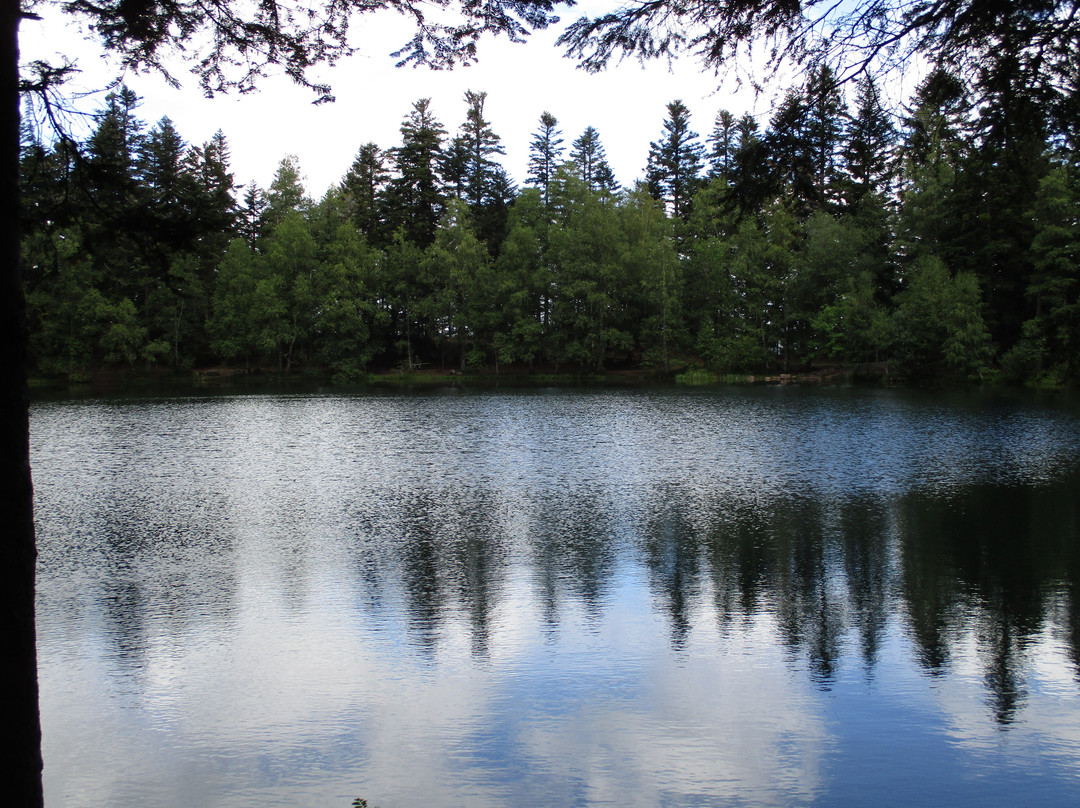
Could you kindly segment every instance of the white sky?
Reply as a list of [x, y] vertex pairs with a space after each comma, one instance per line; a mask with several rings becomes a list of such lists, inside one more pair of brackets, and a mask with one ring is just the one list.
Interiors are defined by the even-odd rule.
[[[395, 68], [389, 53], [408, 40], [409, 22], [387, 11], [354, 20], [361, 52], [316, 77], [331, 82], [338, 101], [332, 104], [311, 105], [312, 94], [281, 77], [261, 82], [259, 93], [202, 98], [195, 79], [179, 64], [173, 72], [185, 85], [177, 92], [155, 75], [126, 75], [125, 82], [144, 99], [138, 114], [149, 126], [167, 114], [188, 143], [205, 143], [220, 127], [231, 145], [231, 166], [239, 185], [253, 180], [265, 189], [283, 155], [297, 155], [309, 194], [317, 198], [343, 177], [361, 145], [371, 141], [386, 149], [400, 144], [399, 125], [417, 99], [430, 96], [435, 115], [452, 136], [465, 118], [464, 91], [487, 91], [486, 114], [507, 153], [502, 162], [519, 186], [527, 175], [528, 145], [544, 110], [557, 116], [567, 149], [588, 125], [597, 128], [618, 181], [627, 186], [643, 175], [650, 142], [659, 138], [668, 102], [680, 98], [691, 111], [693, 128], [705, 139], [719, 109], [754, 113], [764, 127], [773, 101], [772, 92], [756, 98], [749, 86], [738, 89], [733, 78], [722, 81], [686, 57], [669, 70], [667, 63], [624, 62], [594, 76], [581, 71], [554, 46], [558, 31], [539, 32], [524, 46], [488, 39], [481, 46], [478, 65], [437, 73], [424, 68]], [[103, 57], [101, 50], [55, 9], [47, 8], [45, 22], [23, 21], [20, 36], [23, 62], [64, 54], [77, 59], [82, 72], [73, 85], [85, 90], [98, 89], [117, 76], [118, 68]], [[577, 18], [585, 7], [604, 7], [601, 0], [564, 11], [565, 23]], [[83, 102], [89, 110], [101, 106], [103, 95]]]

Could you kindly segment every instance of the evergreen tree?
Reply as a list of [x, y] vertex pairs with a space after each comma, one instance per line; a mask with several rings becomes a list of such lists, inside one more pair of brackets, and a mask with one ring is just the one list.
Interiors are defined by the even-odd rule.
[[834, 208], [839, 198], [838, 179], [838, 166], [847, 116], [846, 108], [833, 71], [824, 63], [812, 70], [804, 92], [807, 118], [805, 126], [805, 133], [813, 170], [813, 186], [816, 199], [815, 209]]
[[599, 133], [590, 125], [573, 144], [570, 158], [577, 168], [577, 175], [587, 188], [592, 191], [607, 187], [608, 183], [613, 183], [614, 179], [606, 158], [606, 152], [600, 140]]
[[469, 179], [469, 169], [471, 158], [469, 145], [463, 136], [459, 135], [453, 138], [443, 150], [440, 162], [440, 172], [443, 184], [443, 190], [446, 196], [462, 199], [466, 197]]
[[738, 128], [738, 121], [730, 111], [723, 109], [717, 113], [713, 130], [708, 139], [709, 150], [708, 157], [709, 162], [708, 177], [712, 179], [718, 177], [730, 182], [735, 166], [735, 158], [738, 148], [739, 139]]
[[552, 293], [548, 251], [548, 239], [550, 227], [549, 206], [543, 200], [539, 189], [533, 188], [524, 190], [514, 201], [509, 214], [508, 232], [496, 263], [502, 312], [502, 326], [493, 337], [496, 361], [506, 363], [522, 361], [532, 365], [545, 351]]
[[315, 287], [320, 268], [316, 245], [308, 224], [299, 211], [290, 210], [268, 236], [263, 260], [266, 270], [265, 278], [260, 281], [261, 289], [257, 287], [257, 294], [273, 301], [262, 310], [259, 342], [264, 351], [276, 356], [278, 369], [288, 373], [299, 358], [305, 354], [316, 320]]
[[202, 233], [200, 237], [204, 255], [217, 260], [222, 256], [233, 235], [237, 222], [237, 205], [234, 197], [235, 179], [230, 168], [230, 150], [225, 134], [219, 130], [202, 146], [191, 149], [186, 159], [188, 171], [194, 176], [198, 191], [196, 206], [196, 216], [201, 226]]
[[257, 264], [257, 256], [245, 239], [237, 238], [231, 242], [218, 268], [213, 289], [212, 312], [208, 326], [211, 338], [211, 346], [215, 354], [226, 362], [243, 362], [248, 367], [260, 352], [257, 335], [259, 313], [257, 309], [256, 290], [261, 277], [261, 271]]
[[756, 212], [776, 195], [767, 147], [759, 133], [759, 124], [752, 115], [746, 113], [736, 122], [736, 147], [732, 177], [729, 181], [733, 202], [744, 212]]
[[967, 88], [958, 76], [942, 68], [936, 68], [916, 88], [912, 104], [904, 121], [906, 131], [903, 149], [904, 160], [910, 165], [921, 166], [929, 164], [936, 165], [944, 161], [958, 164], [963, 155], [963, 147], [968, 141], [971, 104]]
[[495, 254], [504, 236], [508, 206], [514, 195], [514, 189], [504, 169], [494, 158], [505, 153], [500, 139], [484, 116], [486, 93], [467, 91], [464, 97], [468, 107], [465, 121], [455, 142], [464, 158], [464, 199], [470, 206], [479, 237], [487, 246], [490, 253]]
[[968, 247], [965, 235], [970, 230], [968, 220], [974, 213], [964, 201], [965, 194], [960, 177], [963, 165], [969, 160], [972, 149], [970, 111], [971, 106], [965, 86], [953, 74], [936, 69], [917, 88], [909, 113], [904, 121], [906, 130], [902, 151], [900, 229], [897, 245], [908, 258], [915, 258], [921, 255], [935, 255], [951, 267], [964, 267], [968, 260]]
[[887, 304], [898, 290], [895, 255], [893, 247], [895, 223], [894, 219], [897, 203], [895, 181], [898, 171], [898, 136], [890, 113], [884, 108], [873, 77], [866, 76], [858, 83], [855, 113], [848, 119], [842, 151], [843, 173], [838, 183], [844, 214], [851, 219], [852, 232], [858, 232], [867, 265], [861, 271], [868, 272], [868, 278], [844, 281], [846, 300], [856, 301], [865, 289], [864, 282], [869, 283], [877, 304]]
[[664, 132], [661, 139], [650, 144], [646, 178], [650, 192], [657, 199], [663, 201], [673, 217], [677, 219], [688, 218], [691, 200], [699, 185], [699, 177], [704, 148], [697, 139], [698, 135], [690, 129], [689, 111], [679, 99], [667, 105], [668, 116], [663, 125]]
[[[184, 157], [187, 149], [186, 145], [168, 117], [163, 117], [140, 144], [137, 161], [139, 177], [144, 195], [144, 202], [159, 213], [177, 213], [188, 200], [186, 190], [181, 187], [186, 178], [182, 176]], [[157, 236], [170, 236], [166, 229]]]
[[145, 139], [139, 154], [140, 185], [144, 200], [138, 222], [133, 222], [143, 237], [146, 271], [144, 299], [140, 299], [138, 314], [147, 327], [148, 341], [143, 354], [148, 361], [169, 358], [176, 369], [191, 362], [204, 339], [201, 329], [207, 315], [206, 281], [221, 255], [207, 252], [215, 245], [220, 247], [229, 234], [209, 230], [215, 223], [220, 229], [228, 224], [210, 215], [204, 221], [201, 215], [210, 213], [209, 206], [203, 204], [201, 183], [189, 152], [169, 118], [162, 118]]
[[987, 324], [996, 343], [1007, 350], [1021, 338], [1022, 324], [1035, 314], [1025, 293], [1035, 270], [1029, 250], [1036, 235], [1031, 212], [1040, 193], [1040, 182], [1050, 169], [1049, 151], [1050, 135], [1043, 100], [1033, 94], [1030, 87], [1018, 82], [1021, 72], [1010, 68], [1009, 60], [996, 60], [982, 70], [977, 86], [982, 101], [976, 121], [979, 142], [962, 168], [964, 206], [973, 213], [963, 245], [971, 263], [960, 266], [976, 273], [985, 296]]
[[366, 237], [369, 243], [378, 244], [383, 240], [384, 209], [383, 198], [389, 177], [384, 161], [384, 154], [375, 143], [367, 143], [361, 147], [341, 184], [349, 219], [358, 232]]
[[384, 295], [387, 319], [391, 322], [388, 337], [393, 342], [389, 347], [400, 358], [405, 369], [412, 370], [430, 359], [424, 359], [427, 355], [420, 352], [431, 346], [427, 340], [428, 332], [429, 313], [433, 307], [431, 283], [423, 271], [424, 253], [415, 243], [407, 239], [404, 229], [398, 229], [385, 252]]
[[814, 187], [814, 164], [805, 134], [807, 115], [806, 99], [799, 89], [790, 88], [772, 116], [763, 143], [768, 169], [769, 196], [773, 198], [785, 198], [795, 213], [804, 218], [813, 209]]
[[96, 267], [100, 268], [103, 295], [112, 301], [127, 297], [135, 299], [146, 292], [146, 271], [143, 245], [139, 243], [141, 232], [135, 220], [141, 217], [143, 196], [135, 164], [145, 136], [143, 123], [135, 117], [135, 111], [140, 102], [136, 94], [122, 85], [119, 90], [108, 94], [104, 108], [96, 117], [97, 125], [88, 142], [86, 170], [82, 177], [81, 192], [84, 246]]
[[164, 283], [170, 261], [178, 254], [193, 249], [198, 237], [194, 208], [197, 186], [193, 176], [185, 171], [184, 161], [186, 146], [170, 120], [165, 116], [140, 142], [136, 161], [140, 205], [132, 210], [129, 226], [140, 242], [147, 275], [145, 281], [148, 288]]
[[290, 213], [306, 214], [311, 209], [311, 201], [307, 196], [303, 184], [298, 159], [295, 155], [287, 155], [280, 161], [274, 177], [265, 195], [267, 206], [263, 218], [267, 229], [272, 231], [281, 224]]
[[464, 98], [468, 106], [465, 121], [461, 126], [459, 136], [466, 153], [464, 200], [475, 209], [486, 202], [491, 196], [495, 177], [500, 168], [494, 157], [506, 154], [501, 145], [501, 140], [491, 127], [490, 123], [484, 116], [484, 106], [488, 95], [484, 92], [466, 91]]
[[265, 194], [254, 181], [245, 186], [241, 204], [237, 219], [237, 235], [243, 239], [252, 252], [256, 251], [258, 245], [266, 230], [266, 224], [265, 217], [268, 205]]
[[900, 373], [910, 376], [926, 376], [937, 370], [955, 373], [967, 377], [980, 377], [992, 356], [990, 338], [982, 314], [981, 294], [974, 274], [964, 272], [953, 274], [941, 260], [932, 256], [925, 256], [914, 263], [908, 273], [906, 290], [898, 296], [898, 304], [892, 318], [895, 335], [894, 354]]
[[628, 285], [640, 291], [640, 298], [637, 302], [637, 338], [643, 364], [668, 370], [675, 355], [680, 353], [685, 343], [682, 300], [683, 278], [673, 230], [673, 221], [666, 216], [662, 205], [654, 199], [642, 185], [626, 195], [620, 207], [626, 243], [622, 269]]
[[548, 254], [552, 274], [551, 341], [554, 361], [600, 372], [613, 354], [630, 351], [633, 347], [633, 320], [628, 298], [631, 293], [622, 272], [626, 242], [617, 207], [607, 203], [599, 192], [592, 190], [576, 176], [560, 170], [557, 185], [558, 194], [551, 204], [557, 218], [550, 232], [550, 247]]
[[598, 164], [593, 174], [593, 180], [595, 185], [595, 189], [603, 195], [609, 196], [617, 192], [619, 188], [617, 181], [608, 161], [603, 158]]
[[462, 371], [470, 364], [479, 366], [486, 360], [495, 323], [496, 307], [492, 296], [496, 289], [491, 270], [490, 256], [473, 229], [469, 209], [462, 200], [451, 198], [447, 204], [447, 209], [435, 240], [425, 253], [428, 276], [433, 279], [434, 293], [431, 314], [435, 320], [437, 332], [446, 338], [443, 353], [453, 344], [457, 350], [457, 364]]
[[546, 205], [550, 203], [550, 187], [564, 151], [562, 133], [557, 127], [559, 122], [553, 115], [546, 111], [541, 114], [539, 127], [530, 144], [530, 152], [528, 182], [540, 190], [542, 202]]
[[377, 314], [375, 284], [382, 253], [368, 246], [363, 237], [351, 223], [347, 222], [338, 227], [326, 250], [327, 258], [314, 278], [313, 295], [316, 315], [312, 330], [319, 335], [315, 348], [316, 358], [333, 370], [335, 382], [355, 382], [362, 378], [368, 363], [373, 358], [376, 347], [372, 340]]
[[387, 209], [388, 223], [393, 232], [403, 227], [406, 238], [422, 249], [433, 241], [445, 203], [439, 176], [445, 131], [430, 109], [430, 100], [425, 98], [414, 103], [413, 108], [401, 125], [402, 144], [390, 152], [394, 171], [387, 190]]
[[857, 86], [856, 112], [847, 122], [843, 152], [843, 160], [846, 173], [845, 200], [848, 210], [857, 208], [868, 195], [875, 194], [886, 198], [890, 196], [893, 167], [893, 154], [896, 144], [896, 131], [889, 113], [884, 109], [876, 83], [871, 75], [860, 80]]
[[1080, 373], [1080, 233], [1075, 224], [1080, 220], [1080, 186], [1076, 179], [1076, 168], [1066, 163], [1057, 163], [1041, 180], [1039, 190], [1029, 214], [1035, 234], [1030, 244], [1030, 258], [1033, 268], [1027, 293], [1034, 315], [1023, 324], [1021, 339], [1002, 357], [1002, 368], [1009, 380], [1058, 383], [1076, 379]]
[[87, 178], [93, 208], [111, 215], [119, 215], [129, 210], [137, 199], [136, 161], [144, 136], [144, 125], [134, 114], [141, 101], [137, 95], [122, 84], [118, 91], [109, 93], [106, 97], [104, 109], [96, 115], [96, 127], [87, 144], [88, 167]]
[[833, 207], [839, 196], [836, 171], [845, 112], [832, 72], [826, 67], [820, 65], [811, 72], [803, 89], [789, 89], [773, 116], [763, 144], [768, 167], [767, 178], [768, 196], [783, 196], [799, 219], [804, 219], [814, 212]]
[[755, 118], [749, 113], [745, 113], [738, 120], [735, 127], [736, 137], [736, 153], [748, 149], [756, 142], [760, 140], [758, 133], [759, 126]]
[[490, 179], [490, 184], [485, 200], [474, 211], [473, 217], [477, 234], [493, 257], [497, 256], [506, 235], [509, 208], [517, 194], [517, 190], [503, 166], [497, 166]]

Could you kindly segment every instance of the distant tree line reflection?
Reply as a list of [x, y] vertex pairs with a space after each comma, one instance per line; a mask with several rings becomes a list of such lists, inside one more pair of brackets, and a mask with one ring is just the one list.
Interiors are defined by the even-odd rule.
[[[338, 552], [352, 574], [354, 606], [377, 626], [399, 621], [412, 646], [433, 663], [450, 633], [468, 637], [475, 660], [487, 660], [499, 635], [493, 623], [511, 598], [526, 599], [553, 638], [570, 609], [597, 625], [606, 617], [621, 577], [632, 569], [647, 581], [651, 608], [665, 618], [672, 652], [687, 653], [689, 634], [714, 620], [717, 644], [737, 631], [769, 621], [787, 654], [821, 689], [833, 686], [841, 661], [856, 654], [867, 676], [873, 676], [891, 631], [900, 631], [926, 676], [946, 676], [960, 655], [973, 646], [994, 720], [1008, 725], [1022, 708], [1034, 650], [1045, 635], [1067, 649], [1074, 677], [1080, 683], [1080, 626], [1077, 597], [1080, 568], [1080, 474], [1049, 486], [969, 485], [942, 493], [923, 489], [892, 497], [874, 494], [838, 498], [792, 495], [708, 503], [675, 485], [648, 492], [644, 509], [620, 513], [606, 492], [562, 491], [528, 500], [507, 495], [500, 487], [408, 491], [381, 520], [346, 538]], [[142, 525], [112, 528], [100, 549], [110, 573], [101, 577], [101, 618], [109, 625], [118, 658], [136, 668], [146, 645], [147, 614], [182, 623], [233, 619], [238, 581], [225, 574], [186, 574], [166, 579], [138, 574], [163, 547], [131, 537]], [[303, 546], [290, 547], [281, 536], [259, 558], [277, 579], [282, 599], [303, 599], [305, 563]], [[174, 537], [170, 553], [198, 552]], [[236, 546], [222, 546], [219, 561], [241, 552]]]
[[718, 622], [718, 642], [728, 631], [767, 616], [775, 621], [780, 641], [821, 687], [830, 687], [847, 646], [855, 645], [868, 676], [873, 674], [891, 621], [905, 633], [921, 668], [932, 677], [947, 673], [962, 639], [973, 637], [994, 717], [1003, 724], [1012, 721], [1023, 703], [1025, 671], [1034, 642], [1047, 629], [1066, 643], [1079, 681], [1080, 650], [1076, 595], [1080, 507], [1068, 485], [1035, 489], [976, 485], [941, 494], [921, 490], [898, 498], [856, 497], [842, 501], [797, 496], [776, 500], [768, 506], [735, 502], [703, 515], [699, 504], [677, 491], [656, 492], [648, 518], [631, 526], [620, 524], [609, 503], [587, 494], [565, 496], [563, 501], [537, 504], [526, 520], [526, 552], [508, 532], [496, 502], [410, 502], [401, 540], [399, 573], [414, 641], [430, 653], [437, 649], [443, 621], [467, 619], [475, 654], [487, 655], [493, 609], [510, 594], [511, 570], [523, 551], [534, 598], [549, 629], [557, 632], [561, 612], [573, 604], [600, 621], [626, 555], [645, 570], [654, 608], [666, 615], [672, 650], [681, 651], [708, 603]]

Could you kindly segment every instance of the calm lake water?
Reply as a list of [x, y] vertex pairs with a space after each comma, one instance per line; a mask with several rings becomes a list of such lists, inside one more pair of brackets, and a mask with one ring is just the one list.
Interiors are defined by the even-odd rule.
[[718, 391], [516, 391], [237, 396], [37, 402], [31, 412], [39, 544], [38, 627], [47, 806], [77, 807], [301, 806], [347, 808], [358, 795], [383, 808], [572, 806], [893, 805], [1079, 805], [1080, 783], [1080, 410], [1052, 401], [838, 389], [740, 388]]

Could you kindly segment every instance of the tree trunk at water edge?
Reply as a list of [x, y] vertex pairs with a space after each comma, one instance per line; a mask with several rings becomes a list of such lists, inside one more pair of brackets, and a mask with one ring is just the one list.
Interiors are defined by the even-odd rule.
[[29, 459], [26, 311], [21, 285], [19, 217], [19, 175], [18, 0], [0, 0], [0, 252], [0, 367], [7, 377], [0, 391], [0, 510], [6, 523], [3, 562], [0, 566], [0, 612], [2, 616], [4, 663], [0, 667], [0, 697], [3, 701], [2, 725], [8, 751], [0, 756], [0, 776], [7, 803], [18, 807], [43, 805], [41, 742], [37, 676], [34, 599], [36, 552], [33, 516], [33, 498]]

